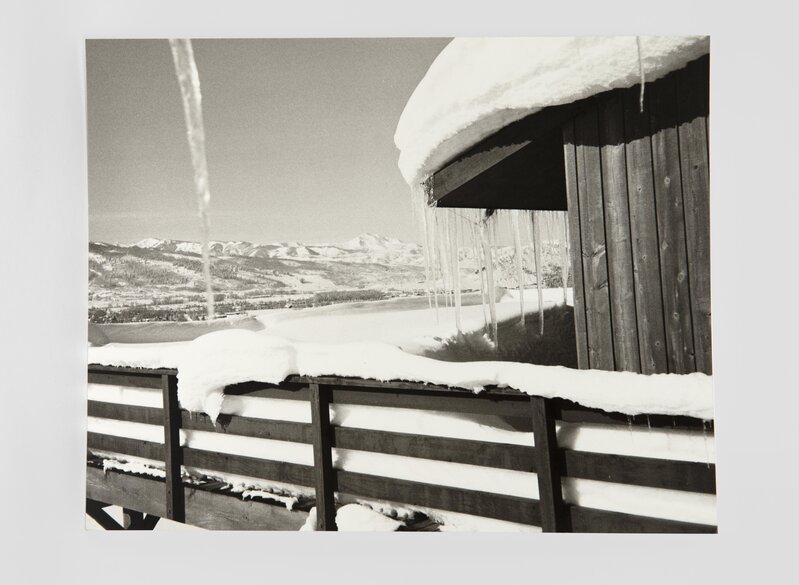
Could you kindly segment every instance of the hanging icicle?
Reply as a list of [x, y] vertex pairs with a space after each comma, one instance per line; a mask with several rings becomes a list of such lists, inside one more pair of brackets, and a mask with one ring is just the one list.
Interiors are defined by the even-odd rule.
[[514, 240], [516, 265], [517, 271], [517, 281], [519, 294], [520, 312], [520, 324], [523, 328], [525, 324], [524, 299], [524, 282], [523, 259], [522, 255], [523, 251], [521, 242], [519, 220], [519, 211], [513, 211], [513, 219], [512, 223]]
[[543, 298], [543, 291], [541, 257], [542, 240], [541, 237], [539, 211], [533, 211], [533, 223], [534, 246], [535, 264], [538, 299], [539, 333], [542, 337], [544, 333]]
[[458, 332], [462, 333], [463, 330], [461, 316], [461, 293], [460, 270], [459, 232], [458, 218], [453, 214], [450, 219], [449, 226], [451, 241], [450, 247], [452, 258], [452, 283], [454, 291], [454, 298], [456, 326]]
[[489, 310], [491, 330], [491, 336], [494, 343], [498, 343], [498, 327], [496, 311], [496, 292], [494, 284], [494, 272], [493, 267], [494, 263], [493, 254], [493, 241], [491, 230], [491, 226], [488, 216], [480, 223], [480, 233], [485, 261], [487, 293], [489, 304]]
[[640, 93], [639, 102], [640, 112], [643, 113], [644, 109], [645, 87], [646, 82], [644, 69], [643, 65], [641, 45], [641, 41], [640, 36], [636, 36], [637, 54], [639, 68], [640, 82]]
[[428, 301], [428, 308], [432, 309], [431, 274], [431, 269], [428, 224], [428, 208], [424, 203], [424, 193], [422, 184], [418, 184], [414, 190], [412, 199], [413, 203], [412, 208], [413, 212], [413, 216], [420, 228], [421, 232], [422, 249], [425, 274], [425, 289]]
[[432, 289], [433, 293], [433, 299], [436, 318], [436, 323], [440, 322], [439, 312], [438, 289], [438, 268], [439, 264], [436, 252], [435, 240], [436, 236], [435, 229], [435, 208], [428, 207], [425, 203], [425, 211], [427, 218], [427, 222], [426, 247], [428, 250], [430, 265], [430, 281], [429, 285]]
[[489, 321], [486, 312], [487, 303], [485, 279], [485, 260], [481, 243], [481, 239], [479, 233], [478, 223], [474, 222], [471, 226], [474, 249], [475, 259], [477, 263], [477, 274], [479, 278], [479, 282], [481, 299], [481, 309], [484, 325], [484, 330], [488, 332], [488, 325]]
[[206, 294], [207, 317], [210, 321], [215, 318], [214, 297], [211, 278], [209, 241], [210, 237], [210, 193], [205, 146], [205, 140], [199, 76], [190, 39], [169, 39], [175, 69], [181, 91], [184, 114], [194, 173], [194, 180], [201, 226], [203, 272]]
[[564, 305], [568, 305], [568, 291], [569, 265], [569, 258], [570, 254], [569, 245], [568, 220], [567, 213], [562, 212], [562, 237], [560, 241], [561, 259], [561, 270], [563, 293], [563, 301]]

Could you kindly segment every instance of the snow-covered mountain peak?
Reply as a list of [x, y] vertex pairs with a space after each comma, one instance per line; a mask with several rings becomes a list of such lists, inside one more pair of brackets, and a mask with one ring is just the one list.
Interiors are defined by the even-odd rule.
[[169, 242], [168, 240], [164, 240], [156, 238], [145, 238], [131, 245], [143, 249], [155, 249], [160, 248], [164, 244]]
[[362, 249], [379, 250], [406, 249], [410, 247], [415, 247], [415, 245], [400, 241], [400, 240], [372, 233], [362, 233], [354, 238], [343, 243], [341, 247], [347, 249]]

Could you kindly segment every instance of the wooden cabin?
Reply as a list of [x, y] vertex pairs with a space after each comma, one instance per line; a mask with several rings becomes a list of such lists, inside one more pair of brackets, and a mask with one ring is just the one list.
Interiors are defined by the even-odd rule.
[[644, 85], [643, 102], [640, 83], [630, 87], [609, 90], [566, 104], [547, 107], [499, 129], [424, 178], [428, 204], [443, 207], [499, 209], [564, 210], [568, 212], [578, 362], [579, 368], [654, 373], [712, 373], [710, 290], [709, 187], [709, 55], [704, 55], [659, 79]]

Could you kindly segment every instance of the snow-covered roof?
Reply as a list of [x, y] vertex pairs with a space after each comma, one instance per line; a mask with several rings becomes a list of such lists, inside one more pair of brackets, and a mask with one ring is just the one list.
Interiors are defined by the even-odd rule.
[[631, 87], [641, 81], [640, 66], [646, 81], [653, 81], [709, 52], [709, 37], [630, 37], [459, 38], [452, 41], [436, 58], [408, 101], [396, 129], [395, 142], [400, 151], [399, 166], [406, 181], [411, 185], [418, 184], [453, 158], [506, 125], [549, 106], [567, 104], [611, 89]]

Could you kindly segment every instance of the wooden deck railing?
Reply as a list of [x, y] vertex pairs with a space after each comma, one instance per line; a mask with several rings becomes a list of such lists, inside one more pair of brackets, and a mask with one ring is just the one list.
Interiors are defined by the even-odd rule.
[[[257, 510], [235, 498], [213, 499], [215, 490], [186, 484], [181, 480], [181, 465], [309, 487], [315, 491], [318, 530], [335, 530], [335, 493], [540, 526], [546, 532], [716, 532], [716, 526], [568, 505], [563, 499], [563, 482], [567, 477], [709, 494], [715, 493], [715, 466], [708, 463], [616, 455], [566, 449], [558, 445], [555, 423], [593, 423], [618, 427], [662, 427], [713, 432], [712, 424], [686, 417], [645, 416], [629, 417], [590, 409], [562, 400], [531, 397], [511, 389], [491, 388], [480, 394], [435, 385], [326, 377], [291, 377], [279, 385], [248, 383], [227, 387], [226, 394], [297, 400], [309, 403], [312, 423], [304, 423], [221, 415], [216, 426], [205, 414], [190, 413], [178, 408], [175, 370], [146, 370], [89, 366], [89, 383], [159, 389], [163, 394], [163, 408], [124, 405], [89, 400], [88, 416], [164, 426], [164, 444], [89, 432], [88, 449], [164, 461], [166, 474], [164, 481], [120, 474], [106, 475], [89, 467], [87, 499], [206, 527], [272, 529], [296, 528], [286, 509]], [[499, 415], [534, 433], [535, 447], [337, 426], [330, 423], [330, 404], [362, 405], [464, 413]], [[333, 448], [378, 453], [537, 473], [539, 500], [335, 469], [333, 461]], [[179, 446], [180, 428], [308, 444], [313, 446], [313, 466]]]

